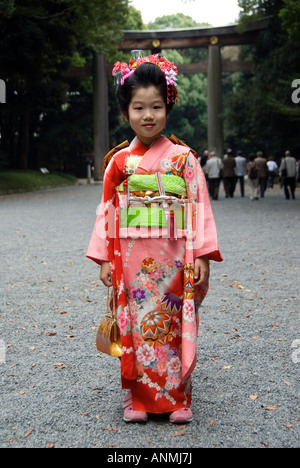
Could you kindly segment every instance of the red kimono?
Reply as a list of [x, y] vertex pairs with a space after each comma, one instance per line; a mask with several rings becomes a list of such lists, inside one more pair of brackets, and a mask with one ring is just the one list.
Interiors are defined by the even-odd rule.
[[[203, 172], [199, 163], [187, 147], [173, 143], [162, 135], [149, 149], [136, 138], [127, 148], [121, 150], [114, 155], [105, 172], [103, 195], [87, 255], [100, 265], [102, 260], [110, 262], [114, 287], [117, 291], [117, 311], [122, 343], [121, 372], [123, 388], [132, 389], [133, 409], [153, 413], [171, 412], [191, 405], [191, 384], [190, 377], [196, 363], [196, 347], [199, 319], [199, 308], [208, 290], [208, 284], [204, 287], [194, 287], [194, 261], [196, 257], [207, 255], [210, 260], [223, 261], [218, 245], [216, 228]], [[138, 190], [130, 191], [130, 185], [139, 184]], [[178, 195], [180, 190], [183, 185], [185, 189]]]

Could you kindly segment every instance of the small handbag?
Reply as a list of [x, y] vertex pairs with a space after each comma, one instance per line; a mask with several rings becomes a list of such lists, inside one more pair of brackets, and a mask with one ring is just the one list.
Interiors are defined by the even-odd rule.
[[118, 324], [116, 316], [115, 301], [115, 292], [113, 288], [112, 295], [112, 300], [110, 300], [109, 288], [108, 290], [107, 301], [106, 314], [106, 318], [103, 320], [98, 329], [96, 339], [96, 344], [97, 350], [108, 355], [115, 357], [120, 357], [122, 354], [122, 350], [120, 333]]

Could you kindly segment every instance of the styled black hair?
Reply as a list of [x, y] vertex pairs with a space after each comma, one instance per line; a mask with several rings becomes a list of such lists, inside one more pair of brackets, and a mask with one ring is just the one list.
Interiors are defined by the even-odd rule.
[[168, 116], [171, 111], [173, 106], [173, 102], [168, 102], [168, 87], [165, 76], [161, 69], [155, 64], [146, 62], [138, 66], [134, 72], [125, 81], [123, 85], [119, 84], [116, 92], [121, 112], [128, 118], [128, 108], [132, 98], [133, 91], [141, 87], [147, 88], [153, 85], [157, 88], [166, 106], [167, 114]]

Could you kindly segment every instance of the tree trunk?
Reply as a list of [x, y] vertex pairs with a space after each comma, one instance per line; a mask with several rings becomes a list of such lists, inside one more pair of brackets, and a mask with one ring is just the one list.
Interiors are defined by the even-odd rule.
[[29, 142], [30, 137], [29, 133], [30, 125], [30, 120], [31, 108], [29, 99], [25, 97], [23, 104], [20, 115], [19, 130], [18, 142], [17, 149], [17, 165], [19, 169], [27, 169], [28, 167]]
[[93, 76], [94, 90], [93, 94], [94, 104], [93, 116], [94, 122], [94, 178], [96, 182], [102, 180], [102, 173], [103, 159], [109, 150], [109, 133], [108, 110], [108, 87], [106, 69], [106, 60], [104, 55], [94, 53], [94, 67]]

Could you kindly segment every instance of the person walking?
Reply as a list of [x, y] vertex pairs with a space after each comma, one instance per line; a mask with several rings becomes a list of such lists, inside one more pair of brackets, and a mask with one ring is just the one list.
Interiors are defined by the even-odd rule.
[[208, 180], [208, 190], [210, 195], [213, 200], [218, 200], [219, 191], [220, 179], [221, 172], [224, 166], [223, 162], [222, 162], [221, 158], [217, 157], [215, 151], [210, 151], [209, 158], [206, 163], [205, 170]]
[[263, 156], [263, 152], [259, 151], [258, 151], [256, 155], [255, 161], [258, 173], [258, 181], [260, 192], [260, 197], [263, 198], [264, 196], [267, 185], [268, 171], [267, 161]]
[[292, 157], [290, 152], [291, 151], [287, 150], [281, 163], [279, 170], [280, 177], [282, 177], [285, 196], [286, 199], [291, 199], [289, 198], [295, 199], [296, 180], [297, 174], [297, 169], [296, 158]]
[[223, 161], [224, 166], [223, 173], [223, 180], [225, 193], [225, 197], [228, 198], [228, 197], [232, 198], [234, 195], [236, 180], [236, 176], [235, 172], [236, 162], [231, 150], [228, 150], [226, 154], [226, 158], [225, 155]]
[[236, 156], [235, 159], [236, 164], [235, 169], [235, 173], [237, 178], [236, 182], [239, 182], [240, 187], [240, 191], [241, 197], [244, 197], [244, 178], [246, 174], [246, 170], [247, 162], [246, 158], [242, 155], [242, 151], [238, 151]]
[[276, 162], [272, 156], [271, 155], [268, 159], [267, 163], [268, 169], [268, 177], [267, 188], [273, 188], [274, 184], [274, 180], [276, 175], [276, 171], [278, 170], [278, 166]]
[[250, 190], [250, 200], [258, 200], [259, 185], [258, 172], [256, 165], [255, 159], [255, 155], [256, 154], [252, 153], [249, 156], [249, 161], [247, 164], [246, 169], [246, 173]]

